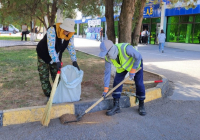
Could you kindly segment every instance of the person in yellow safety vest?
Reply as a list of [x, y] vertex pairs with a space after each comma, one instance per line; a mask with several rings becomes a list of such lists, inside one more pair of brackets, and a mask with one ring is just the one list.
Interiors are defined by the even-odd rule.
[[[111, 64], [113, 64], [116, 68], [116, 74], [114, 79], [113, 86], [114, 87], [120, 83], [122, 81], [123, 81], [127, 73], [129, 72], [129, 75], [130, 79], [135, 81], [136, 89], [136, 95], [139, 100], [139, 106], [138, 110], [139, 114], [143, 116], [146, 115], [145, 106], [144, 108], [145, 92], [145, 87], [143, 81], [143, 62], [141, 54], [132, 46], [130, 44], [126, 43], [112, 44], [114, 43], [110, 40], [104, 40], [100, 45], [100, 49], [101, 51], [99, 55], [100, 57], [105, 58], [105, 62], [104, 83], [104, 90], [102, 96], [104, 96], [105, 97], [108, 92], [109, 88], [110, 79], [111, 73]], [[112, 94], [113, 98], [113, 108], [107, 111], [105, 115], [111, 116], [117, 113], [121, 112], [119, 103], [123, 86], [124, 85], [120, 85]], [[141, 70], [139, 70], [136, 74], [136, 69], [140, 68], [141, 66]]]

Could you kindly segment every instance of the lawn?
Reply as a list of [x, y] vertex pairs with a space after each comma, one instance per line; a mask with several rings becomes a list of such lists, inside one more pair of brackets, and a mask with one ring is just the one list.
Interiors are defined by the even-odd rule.
[[[21, 46], [15, 46], [17, 47], [0, 48], [0, 78], [1, 76], [0, 83], [0, 110], [7, 109], [24, 107], [33, 106], [44, 105], [46, 102], [46, 98], [43, 93], [41, 87], [38, 74], [37, 67], [37, 55], [34, 47], [29, 48]], [[82, 100], [94, 98], [99, 98], [103, 89], [104, 62], [105, 61], [97, 57], [79, 52], [77, 52], [78, 63], [80, 68], [84, 71], [84, 75], [82, 85], [82, 92], [81, 96]], [[66, 50], [63, 55], [63, 65], [71, 65], [71, 60], [69, 55]]]

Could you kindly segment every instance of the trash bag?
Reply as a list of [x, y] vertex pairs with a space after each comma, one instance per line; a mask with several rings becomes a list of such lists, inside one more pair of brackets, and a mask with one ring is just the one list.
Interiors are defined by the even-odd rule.
[[67, 102], [71, 102], [78, 101], [80, 100], [81, 92], [81, 84], [84, 72], [81, 69], [80, 71], [75, 67], [71, 65], [67, 65], [61, 69], [61, 76], [60, 81], [58, 85], [54, 96], [53, 101], [54, 104]]

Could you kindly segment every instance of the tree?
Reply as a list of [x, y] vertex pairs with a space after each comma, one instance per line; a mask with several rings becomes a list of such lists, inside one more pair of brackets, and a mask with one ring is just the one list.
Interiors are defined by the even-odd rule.
[[132, 45], [137, 46], [137, 45], [139, 41], [141, 27], [143, 18], [143, 13], [146, 2], [146, 0], [138, 0], [136, 4], [136, 8], [134, 14], [133, 19], [135, 19], [137, 20], [133, 20], [132, 26], [132, 30], [131, 43]]
[[109, 8], [112, 7], [113, 7], [114, 3], [113, 5], [113, 0], [105, 0], [105, 15], [107, 23], [107, 26], [110, 28], [107, 28], [107, 32], [106, 33], [108, 38], [114, 42], [115, 42], [115, 38], [114, 25], [114, 19], [113, 14], [114, 16], [114, 12], [113, 8]]
[[138, 0], [123, 0], [122, 4], [121, 9], [119, 20], [119, 37], [118, 41], [120, 42], [124, 42], [131, 43], [131, 39], [132, 25], [132, 20], [135, 10], [135, 5], [137, 1]]
[[[100, 11], [98, 7], [99, 3], [99, 1], [95, 0], [16, 0], [0, 0], [1, 5], [2, 3], [2, 7], [0, 10], [3, 13], [4, 17], [8, 17], [6, 16], [11, 15], [14, 17], [19, 17], [23, 19], [26, 18], [30, 19], [29, 21], [35, 20], [37, 19], [43, 24], [46, 29], [55, 23], [56, 15], [58, 8], [60, 8], [63, 12], [64, 18], [67, 14], [68, 17], [74, 17], [74, 10], [77, 9], [83, 13], [87, 15], [96, 15], [100, 13]], [[49, 25], [46, 24], [44, 16], [47, 16], [47, 18]]]
[[[108, 0], [104, 0], [106, 9], [110, 9], [108, 10], [106, 10], [105, 16], [106, 18], [108, 31], [107, 32], [108, 39], [113, 40], [111, 41], [115, 42], [115, 35], [113, 34], [114, 30], [114, 28], [113, 9], [107, 6], [113, 5], [113, 3], [117, 3], [120, 5], [121, 3], [121, 9], [119, 20], [119, 37], [118, 42], [126, 42], [131, 43], [131, 34], [136, 37], [140, 31], [140, 29], [143, 17], [143, 12], [146, 1], [147, 0], [124, 0], [120, 1]], [[132, 20], [133, 18], [134, 16], [134, 20]], [[134, 31], [134, 33], [131, 32]], [[134, 42], [136, 42], [135, 40]], [[112, 33], [109, 33], [110, 32]]]

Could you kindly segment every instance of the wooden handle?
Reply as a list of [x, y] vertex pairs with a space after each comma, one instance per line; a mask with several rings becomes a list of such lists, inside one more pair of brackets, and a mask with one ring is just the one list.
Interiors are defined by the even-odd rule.
[[[129, 77], [126, 78], [117, 85], [106, 94], [106, 98], [108, 96], [115, 90], [120, 86], [126, 81], [129, 80]], [[104, 100], [104, 97], [102, 97], [97, 101], [90, 107], [84, 112], [87, 113], [92, 109], [103, 100]], [[141, 68], [140, 66], [140, 68], [136, 70], [136, 74]]]
[[43, 126], [48, 126], [48, 125], [50, 121], [50, 119], [51, 115], [50, 117], [52, 104], [53, 99], [57, 86], [59, 79], [60, 74], [58, 72], [54, 81], [50, 96], [49, 101], [48, 101], [46, 106], [45, 109], [44, 114], [43, 114], [41, 122]]
[[55, 79], [53, 85], [51, 92], [51, 94], [49, 95], [51, 95], [49, 100], [53, 100], [54, 94], [55, 94], [58, 83], [60, 75], [60, 71], [58, 71]]

